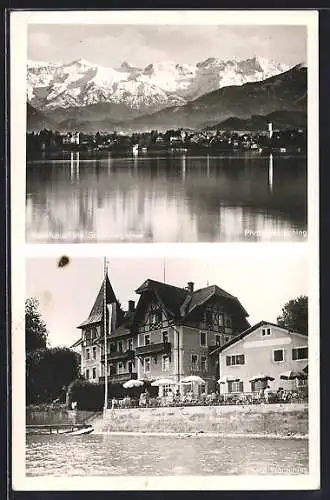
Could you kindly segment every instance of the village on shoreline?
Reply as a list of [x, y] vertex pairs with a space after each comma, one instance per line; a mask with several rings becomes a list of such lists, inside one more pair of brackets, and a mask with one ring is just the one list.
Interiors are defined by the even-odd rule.
[[27, 155], [39, 153], [64, 153], [70, 151], [84, 152], [88, 153], [109, 152], [124, 154], [140, 154], [166, 152], [186, 152], [227, 153], [244, 152], [267, 153], [271, 152], [278, 153], [306, 154], [307, 146], [307, 132], [305, 128], [294, 128], [283, 130], [273, 128], [273, 123], [268, 123], [268, 130], [232, 130], [210, 129], [199, 130], [183, 129], [169, 130], [162, 132], [155, 130], [144, 132], [127, 134], [116, 132], [109, 133], [105, 132], [85, 133], [77, 131], [65, 132], [60, 132], [46, 129], [41, 131], [27, 133]]

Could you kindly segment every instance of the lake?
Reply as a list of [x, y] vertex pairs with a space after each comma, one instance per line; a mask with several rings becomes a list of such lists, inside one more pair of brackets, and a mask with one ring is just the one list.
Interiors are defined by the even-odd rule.
[[244, 154], [227, 156], [196, 155], [146, 154], [133, 157], [114, 157], [109, 153], [93, 157], [79, 153], [70, 153], [60, 158], [37, 158], [28, 162], [26, 181], [26, 238], [28, 242], [78, 242], [213, 242], [236, 241], [305, 241], [307, 237], [307, 167], [306, 156], [263, 156], [252, 152]]
[[54, 435], [27, 435], [26, 460], [26, 475], [31, 476], [99, 476], [128, 475], [132, 476], [179, 475], [293, 475], [308, 474], [308, 440], [248, 438], [233, 438], [194, 436], [190, 437], [166, 436], [129, 436], [125, 435], [97, 434], [78, 436]]

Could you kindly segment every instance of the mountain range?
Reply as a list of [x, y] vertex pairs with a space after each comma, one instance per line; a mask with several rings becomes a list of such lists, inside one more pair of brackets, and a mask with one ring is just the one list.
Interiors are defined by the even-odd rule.
[[117, 69], [100, 67], [81, 59], [68, 64], [53, 64], [28, 62], [27, 75], [28, 131], [45, 128], [45, 124], [56, 125], [57, 130], [66, 131], [76, 129], [87, 132], [106, 131], [116, 129], [127, 131], [176, 128], [180, 127], [199, 128], [212, 125], [232, 117], [243, 119], [247, 119], [254, 115], [266, 115], [273, 112], [283, 110], [301, 113], [306, 112], [307, 76], [306, 68], [300, 65], [290, 69], [285, 65], [259, 58], [224, 61], [213, 57], [194, 65], [181, 65], [169, 62], [148, 65], [143, 69], [124, 63]]

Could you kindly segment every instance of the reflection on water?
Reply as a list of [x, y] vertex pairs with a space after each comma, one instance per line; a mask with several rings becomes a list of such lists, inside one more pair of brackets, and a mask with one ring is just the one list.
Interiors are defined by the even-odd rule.
[[203, 437], [178, 438], [180, 437], [105, 435], [64, 436], [64, 435], [27, 435], [26, 462], [26, 473], [30, 476], [39, 476], [48, 475], [53, 476], [96, 475], [165, 475], [251, 475], [255, 474], [276, 475], [295, 475], [308, 474], [308, 440], [276, 440], [270, 439]]
[[306, 157], [263, 157], [251, 154], [227, 157], [174, 155], [118, 157], [84, 158], [78, 153], [72, 153], [70, 157], [53, 160], [39, 160], [29, 162], [27, 168], [26, 233], [29, 242], [65, 241], [70, 242], [95, 241], [99, 242], [120, 241], [176, 242], [254, 241], [297, 241], [306, 239], [307, 221]]

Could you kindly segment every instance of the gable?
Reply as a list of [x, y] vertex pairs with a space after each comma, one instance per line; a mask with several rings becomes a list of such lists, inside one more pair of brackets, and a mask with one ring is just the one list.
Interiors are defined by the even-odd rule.
[[157, 328], [158, 325], [161, 325], [162, 321], [169, 319], [170, 314], [166, 311], [162, 302], [153, 291], [147, 293], [143, 293], [138, 302], [135, 315], [134, 324], [137, 329], [141, 326], [147, 325], [150, 327]]
[[252, 331], [246, 335], [243, 335], [239, 340], [231, 342], [227, 347], [225, 345], [220, 351], [227, 354], [242, 350], [265, 347], [273, 347], [293, 344], [302, 345], [308, 345], [308, 337], [287, 330], [271, 323], [262, 322], [256, 329], [252, 327]]

